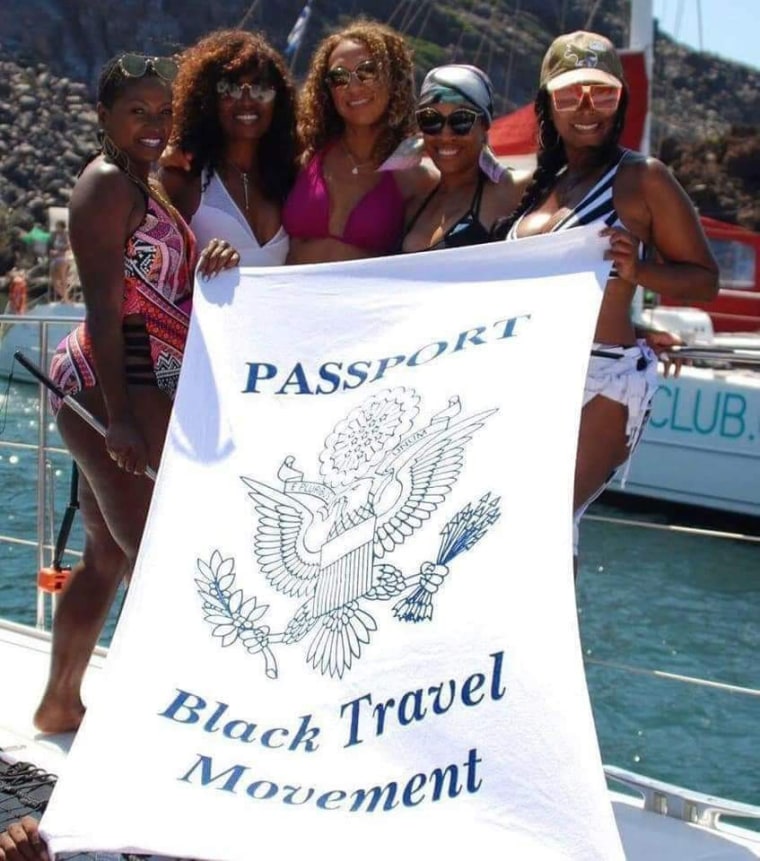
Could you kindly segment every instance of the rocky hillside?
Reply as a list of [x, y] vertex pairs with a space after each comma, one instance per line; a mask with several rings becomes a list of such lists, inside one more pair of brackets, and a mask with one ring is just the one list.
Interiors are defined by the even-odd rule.
[[[94, 147], [95, 117], [90, 105], [98, 69], [107, 58], [124, 49], [159, 54], [172, 53], [213, 28], [243, 26], [262, 30], [281, 48], [304, 0], [112, 0], [4, 0], [0, 6], [0, 223], [23, 230], [46, 222], [46, 207], [65, 204], [82, 157]], [[506, 112], [531, 100], [542, 53], [555, 34], [589, 25], [609, 35], [619, 45], [627, 42], [628, 0], [567, 0], [533, 0], [528, 4], [504, 0], [313, 0], [314, 12], [294, 69], [302, 75], [314, 44], [331, 29], [360, 14], [392, 24], [414, 44], [420, 76], [433, 64], [455, 60], [476, 63], [489, 70], [497, 91], [499, 112]], [[653, 144], [673, 166], [699, 204], [716, 216], [760, 228], [760, 215], [757, 211], [760, 113], [760, 72], [688, 50], [659, 34], [656, 41]], [[0, 273], [8, 266], [0, 258]]]

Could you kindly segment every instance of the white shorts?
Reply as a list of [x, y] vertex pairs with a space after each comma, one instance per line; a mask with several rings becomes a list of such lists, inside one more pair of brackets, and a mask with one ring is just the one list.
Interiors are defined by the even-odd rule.
[[[599, 394], [627, 407], [626, 438], [629, 452], [622, 480], [623, 486], [627, 477], [632, 455], [640, 439], [650, 412], [652, 399], [658, 387], [657, 357], [644, 340], [639, 340], [636, 345], [628, 348], [598, 343], [593, 343], [584, 391], [583, 407]], [[574, 554], [578, 549], [578, 526], [581, 518], [589, 506], [609, 484], [616, 471], [612, 472], [607, 480], [592, 497], [585, 501], [574, 513]]]

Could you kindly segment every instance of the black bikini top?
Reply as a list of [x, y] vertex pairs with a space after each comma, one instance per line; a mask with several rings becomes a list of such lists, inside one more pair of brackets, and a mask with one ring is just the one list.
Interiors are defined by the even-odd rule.
[[[481, 171], [478, 178], [478, 184], [467, 212], [451, 226], [437, 243], [431, 246], [427, 250], [468, 246], [486, 243], [490, 241], [489, 231], [482, 224], [479, 219], [479, 213], [482, 199], [484, 184], [484, 176]], [[431, 200], [440, 188], [440, 183], [430, 193], [425, 199], [411, 220], [404, 233], [404, 238], [408, 235]]]

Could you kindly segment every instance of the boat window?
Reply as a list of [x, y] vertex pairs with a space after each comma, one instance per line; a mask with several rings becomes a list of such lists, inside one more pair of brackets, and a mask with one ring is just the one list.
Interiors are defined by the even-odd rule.
[[756, 269], [756, 252], [754, 246], [739, 241], [713, 238], [709, 237], [710, 246], [719, 265], [720, 287], [735, 290], [751, 290], [755, 289]]

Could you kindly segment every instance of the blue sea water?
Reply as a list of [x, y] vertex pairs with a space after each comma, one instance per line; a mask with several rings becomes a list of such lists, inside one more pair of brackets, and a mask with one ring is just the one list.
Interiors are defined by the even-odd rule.
[[[702, 678], [760, 690], [760, 545], [586, 520], [581, 530], [581, 566], [577, 594], [582, 646], [587, 662], [587, 679], [604, 762], [715, 795], [760, 805], [760, 697], [722, 691], [596, 664], [593, 660]], [[0, 534], [26, 539], [35, 535], [36, 452], [3, 448], [3, 441], [36, 442], [39, 427], [37, 391], [31, 386], [13, 386], [0, 412]], [[0, 543], [0, 616], [33, 625], [35, 619], [37, 556], [33, 549]], [[55, 512], [47, 529], [53, 539], [68, 499], [69, 467], [66, 455], [51, 455], [49, 469], [55, 485]], [[592, 513], [626, 517], [628, 513], [597, 504]], [[81, 526], [76, 522], [70, 545], [81, 546]], [[48, 419], [49, 443], [60, 445], [53, 423]], [[103, 640], [107, 643], [117, 614], [112, 612]]]

